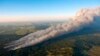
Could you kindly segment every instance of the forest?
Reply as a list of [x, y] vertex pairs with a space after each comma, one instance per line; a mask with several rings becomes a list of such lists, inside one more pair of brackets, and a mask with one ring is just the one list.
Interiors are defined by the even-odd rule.
[[23, 48], [15, 50], [10, 50], [10, 51], [6, 49], [4, 49], [4, 46], [6, 46], [6, 44], [12, 41], [19, 39], [24, 36], [28, 35], [30, 33], [35, 32], [39, 30], [45, 29], [52, 25], [56, 25], [58, 23], [51, 24], [53, 23], [49, 23], [45, 25], [44, 23], [42, 24], [38, 24], [32, 25], [34, 24], [26, 25], [27, 24], [23, 25], [7, 25], [3, 26], [5, 25], [0, 25], [0, 56], [98, 56], [100, 55], [99, 51], [100, 53], [100, 33], [99, 29], [97, 32], [97, 30], [93, 30], [93, 32], [83, 30], [76, 32], [75, 32], [68, 34], [63, 35], [53, 39], [50, 39], [41, 43], [37, 44], [33, 46], [30, 46]]

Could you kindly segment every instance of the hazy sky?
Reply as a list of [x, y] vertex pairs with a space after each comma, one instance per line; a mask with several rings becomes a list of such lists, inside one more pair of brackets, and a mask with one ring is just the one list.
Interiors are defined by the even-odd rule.
[[96, 7], [100, 6], [100, 0], [0, 0], [0, 22], [6, 22], [21, 21], [34, 21], [49, 20], [60, 20], [67, 19], [66, 17], [74, 15], [76, 12], [82, 8], [95, 7]]

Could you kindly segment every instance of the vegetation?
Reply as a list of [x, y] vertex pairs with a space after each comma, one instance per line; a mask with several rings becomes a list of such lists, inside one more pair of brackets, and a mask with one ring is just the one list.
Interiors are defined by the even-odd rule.
[[[37, 44], [37, 45], [24, 48], [13, 51], [10, 51], [6, 50], [2, 47], [6, 46], [4, 45], [10, 42], [18, 39], [30, 33], [34, 32], [38, 30], [42, 30], [41, 29], [41, 25], [37, 26], [38, 25], [34, 26], [29, 26], [23, 25], [25, 26], [6, 26], [6, 27], [4, 26], [0, 27], [0, 56], [100, 56], [100, 32], [89, 33], [87, 34], [88, 33], [84, 34], [86, 33], [80, 34], [72, 34], [72, 33], [68, 36], [69, 35], [64, 35], [59, 37], [55, 39], [51, 39], [46, 41], [42, 43]], [[43, 29], [47, 28], [50, 26], [45, 26], [43, 27], [42, 28]]]
[[94, 47], [90, 49], [89, 52], [89, 56], [100, 56], [100, 46], [92, 46]]
[[99, 49], [100, 44], [100, 40], [99, 36], [93, 33], [94, 34], [88, 34], [75, 36], [73, 37], [74, 36], [70, 37], [66, 37], [65, 39], [54, 41], [49, 41], [42, 43], [41, 43], [38, 45], [33, 46], [24, 48], [23, 49], [19, 49], [15, 51], [13, 51], [13, 52], [9, 54], [9, 53], [7, 54], [14, 56], [12, 55], [19, 56], [94, 56], [95, 53], [97, 56], [99, 55], [99, 52], [98, 52], [100, 48]]

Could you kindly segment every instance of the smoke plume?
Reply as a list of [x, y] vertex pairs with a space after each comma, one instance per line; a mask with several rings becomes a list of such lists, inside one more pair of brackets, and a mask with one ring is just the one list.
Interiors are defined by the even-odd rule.
[[83, 9], [78, 12], [75, 16], [70, 18], [69, 22], [64, 23], [56, 25], [57, 26], [52, 26], [44, 30], [41, 30], [34, 33], [32, 33], [26, 36], [21, 38], [21, 39], [14, 41], [8, 44], [5, 48], [9, 48], [10, 50], [14, 50], [25, 47], [29, 46], [34, 45], [43, 41], [47, 40], [51, 38], [53, 38], [60, 35], [67, 34], [71, 32], [76, 31], [84, 27], [89, 25], [90, 24], [94, 21], [94, 17], [99, 16], [100, 16], [100, 7], [97, 8]]

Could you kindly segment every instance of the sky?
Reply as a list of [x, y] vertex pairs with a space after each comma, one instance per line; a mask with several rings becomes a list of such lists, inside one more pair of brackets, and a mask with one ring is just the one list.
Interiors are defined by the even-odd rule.
[[8, 22], [23, 21], [36, 21], [51, 20], [66, 20], [67, 18], [67, 17], [75, 15], [76, 12], [83, 8], [87, 8], [96, 7], [100, 6], [100, 0], [0, 0], [0, 22]]

